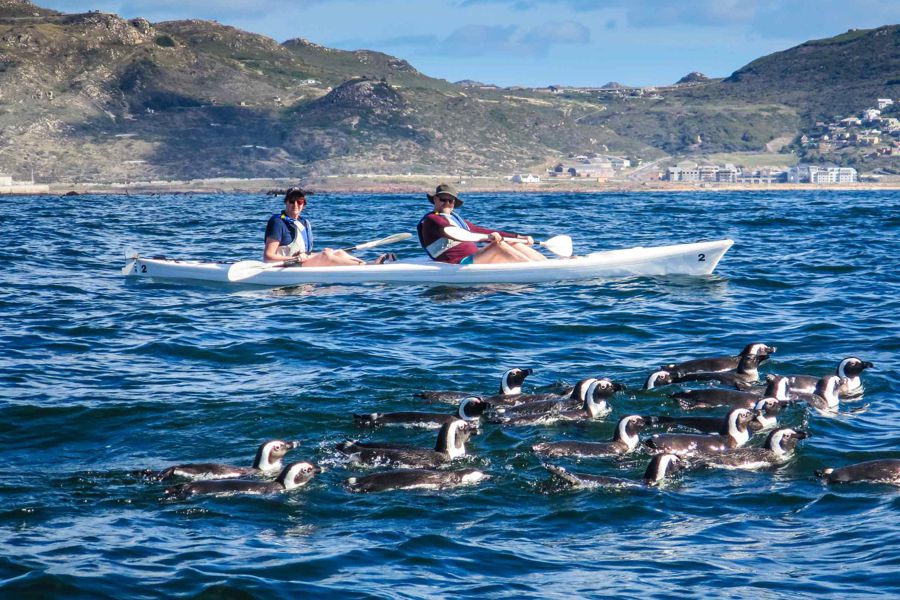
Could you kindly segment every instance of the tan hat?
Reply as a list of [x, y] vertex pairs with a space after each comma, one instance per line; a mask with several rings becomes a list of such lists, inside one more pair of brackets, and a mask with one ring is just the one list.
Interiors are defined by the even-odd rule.
[[434, 194], [427, 194], [429, 201], [433, 202], [435, 197], [442, 195], [448, 195], [454, 198], [454, 207], [457, 208], [465, 204], [462, 200], [458, 198], [458, 193], [456, 189], [452, 184], [442, 183], [437, 186]]

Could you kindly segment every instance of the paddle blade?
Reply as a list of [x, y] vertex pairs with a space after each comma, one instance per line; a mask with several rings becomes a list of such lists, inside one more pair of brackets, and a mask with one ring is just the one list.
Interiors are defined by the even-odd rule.
[[361, 250], [375, 247], [387, 244], [394, 243], [408, 239], [412, 237], [412, 234], [408, 232], [404, 232], [385, 237], [380, 239], [364, 243], [355, 246], [350, 250]]
[[539, 244], [546, 248], [551, 252], [559, 256], [567, 258], [571, 257], [573, 253], [573, 246], [571, 237], [567, 235], [557, 235]]
[[233, 282], [237, 282], [242, 281], [258, 273], [275, 268], [281, 268], [283, 265], [279, 263], [270, 264], [254, 260], [247, 260], [234, 263], [229, 268], [226, 274], [228, 281]]

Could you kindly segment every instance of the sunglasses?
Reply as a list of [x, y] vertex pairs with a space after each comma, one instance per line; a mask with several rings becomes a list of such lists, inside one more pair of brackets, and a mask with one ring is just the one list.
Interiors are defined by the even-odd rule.
[[289, 204], [295, 204], [303, 205], [307, 204], [305, 198], [297, 198], [295, 199], [290, 199], [286, 201]]
[[455, 203], [455, 199], [451, 197], [438, 197], [438, 201], [444, 203]]

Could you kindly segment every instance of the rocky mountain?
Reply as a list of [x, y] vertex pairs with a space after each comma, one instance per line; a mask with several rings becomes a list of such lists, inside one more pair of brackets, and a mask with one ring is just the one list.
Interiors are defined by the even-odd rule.
[[699, 72], [695, 71], [686, 75], [677, 81], [676, 85], [684, 84], [699, 83], [708, 82], [710, 78]]
[[[593, 94], [577, 90], [494, 89], [490, 86], [458, 85], [422, 74], [406, 61], [379, 52], [334, 50], [299, 38], [283, 42], [209, 21], [192, 20], [155, 23], [103, 13], [64, 14], [41, 8], [25, 0], [0, 0], [0, 171], [24, 178], [33, 169], [39, 180], [110, 181], [230, 176], [247, 177], [290, 177], [361, 172], [406, 173], [504, 174], [538, 168], [565, 154], [601, 150], [650, 160], [674, 153], [761, 149], [773, 139], [795, 134], [809, 113], [854, 101], [816, 88], [828, 85], [866, 99], [891, 88], [896, 78], [896, 28], [854, 33], [850, 38], [814, 42], [755, 61], [724, 81], [699, 82], [654, 96]], [[877, 52], [878, 62], [868, 53], [869, 69], [836, 69], [827, 77], [817, 74], [826, 55], [856, 65], [853, 52]], [[838, 75], [845, 72], [860, 80], [856, 84]]]

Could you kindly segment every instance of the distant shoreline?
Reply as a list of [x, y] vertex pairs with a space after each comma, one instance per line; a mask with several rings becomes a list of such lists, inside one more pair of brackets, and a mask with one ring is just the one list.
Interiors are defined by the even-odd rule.
[[[186, 181], [160, 181], [125, 183], [49, 183], [49, 195], [62, 195], [67, 193], [84, 194], [137, 194], [141, 195], [165, 193], [265, 193], [301, 183], [313, 191], [331, 193], [416, 194], [432, 190], [437, 183], [445, 181], [454, 182], [462, 193], [605, 193], [715, 192], [790, 191], [883, 191], [900, 190], [900, 176], [896, 180], [847, 184], [761, 184], [757, 185], [719, 184], [710, 182], [694, 183], [658, 181], [636, 181], [606, 182], [570, 180], [549, 180], [535, 184], [516, 184], [499, 177], [468, 177], [435, 175], [398, 177], [372, 176], [310, 177], [305, 179], [229, 178], [197, 179]], [[25, 195], [20, 192], [7, 194], [0, 191], [0, 195]], [[44, 191], [36, 194], [48, 194]]]

